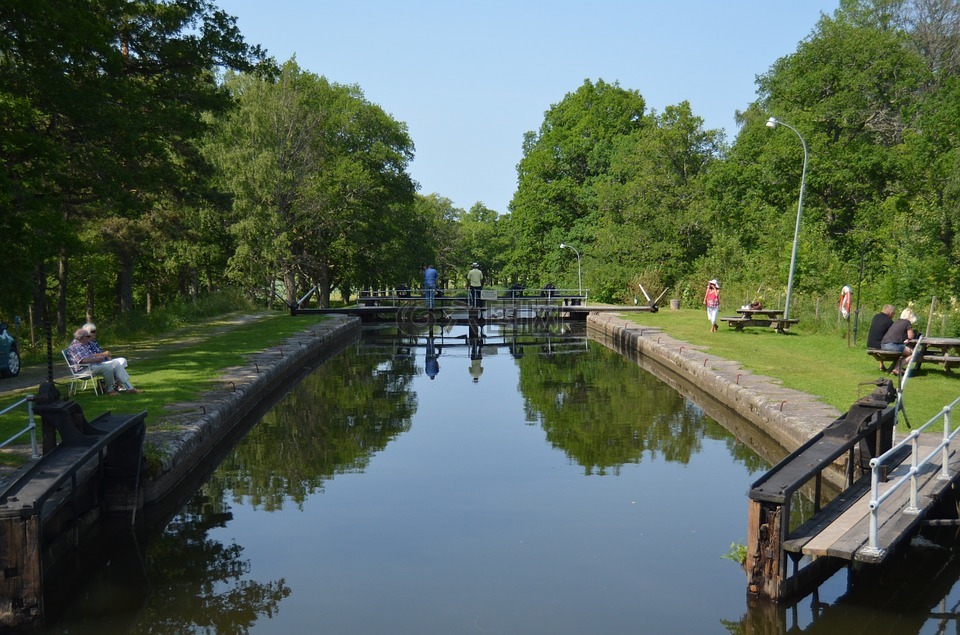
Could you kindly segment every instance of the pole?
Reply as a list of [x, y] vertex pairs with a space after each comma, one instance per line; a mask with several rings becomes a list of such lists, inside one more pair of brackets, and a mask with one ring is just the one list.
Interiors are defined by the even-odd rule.
[[783, 125], [793, 131], [800, 139], [802, 144], [804, 155], [801, 180], [800, 190], [796, 220], [790, 267], [789, 271], [787, 293], [785, 303], [784, 319], [789, 319], [790, 315], [790, 304], [792, 292], [795, 267], [798, 248], [798, 242], [803, 204], [805, 185], [805, 177], [807, 169], [808, 157], [808, 148], [805, 140], [798, 130], [788, 124], [778, 121], [778, 123]]
[[856, 309], [854, 315], [853, 338], [853, 345], [856, 346], [857, 342], [857, 335], [859, 323], [859, 319], [861, 295], [861, 287], [863, 274], [865, 251], [867, 243], [867, 240], [865, 239], [862, 246], [858, 280]]
[[783, 125], [795, 133], [801, 141], [804, 155], [797, 214], [789, 273], [787, 290], [784, 313], [784, 318], [789, 320], [790, 302], [792, 295], [793, 282], [798, 246], [799, 233], [801, 220], [805, 187], [805, 179], [808, 161], [808, 148], [805, 140], [798, 130], [792, 126], [781, 121], [774, 117], [770, 117], [766, 123], [767, 127], [774, 129], [779, 125]]

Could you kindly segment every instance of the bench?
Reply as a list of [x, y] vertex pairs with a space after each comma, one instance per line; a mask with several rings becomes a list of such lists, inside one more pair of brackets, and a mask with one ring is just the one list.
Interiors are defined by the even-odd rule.
[[784, 333], [790, 326], [799, 322], [797, 318], [765, 318], [738, 316], [731, 316], [719, 318], [737, 331], [741, 331], [746, 327], [760, 326], [761, 327], [774, 327], [780, 333]]
[[[880, 349], [873, 349], [867, 348], [867, 354], [873, 357], [880, 362], [881, 371], [886, 372], [892, 369], [896, 362], [901, 358], [902, 354], [898, 352]], [[886, 362], [894, 362], [889, 369], [886, 366]]]

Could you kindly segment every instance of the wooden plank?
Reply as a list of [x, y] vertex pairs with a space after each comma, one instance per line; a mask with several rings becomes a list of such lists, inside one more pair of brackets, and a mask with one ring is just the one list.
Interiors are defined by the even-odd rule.
[[[802, 549], [803, 554], [819, 556], [827, 555], [851, 559], [856, 550], [868, 539], [870, 489], [868, 487], [847, 509], [817, 535], [806, 542]], [[881, 523], [889, 515], [898, 514], [902, 506], [904, 492], [909, 499], [909, 485], [904, 485], [881, 507]], [[893, 470], [888, 481], [879, 485], [879, 494], [882, 495], [894, 486], [897, 480], [909, 471], [909, 465], [904, 464]]]
[[[878, 521], [878, 548], [885, 551], [881, 554], [869, 554], [859, 552], [869, 542], [869, 492], [857, 506], [863, 510], [862, 517], [850, 525], [853, 515], [846, 519], [847, 530], [837, 538], [840, 525], [833, 526], [831, 532], [822, 534], [823, 542], [812, 545], [819, 552], [823, 552], [825, 543], [836, 537], [834, 543], [825, 547], [826, 555], [851, 560], [870, 562], [879, 562], [903, 540], [910, 535], [928, 510], [950, 486], [952, 480], [956, 480], [960, 466], [955, 455], [950, 461], [951, 473], [954, 477], [950, 480], [939, 480], [940, 468], [939, 464], [930, 463], [918, 476], [918, 495], [917, 502], [919, 513], [914, 515], [902, 513], [902, 509], [909, 504], [910, 486], [907, 482], [883, 503]], [[881, 495], [909, 470], [909, 465], [902, 465], [892, 473], [890, 481], [880, 487]], [[933, 446], [925, 446], [919, 451], [922, 456], [929, 454]], [[803, 552], [808, 554], [809, 542]]]
[[831, 501], [818, 513], [791, 532], [784, 544], [784, 549], [790, 552], [797, 553], [802, 551], [807, 544], [827, 527], [834, 522], [864, 495], [870, 491], [870, 477], [858, 480], [854, 485], [843, 492]]
[[922, 362], [927, 363], [927, 362], [934, 363], [960, 363], [960, 357], [955, 356], [943, 355], [928, 355], [926, 354], [922, 356]]

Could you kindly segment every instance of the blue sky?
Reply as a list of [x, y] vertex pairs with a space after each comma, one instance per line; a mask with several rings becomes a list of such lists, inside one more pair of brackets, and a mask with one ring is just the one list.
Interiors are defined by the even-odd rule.
[[671, 2], [596, 0], [592, 2], [503, 0], [474, 1], [300, 0], [217, 0], [217, 6], [238, 18], [238, 26], [248, 42], [262, 44], [280, 63], [295, 55], [301, 68], [338, 83], [359, 85], [367, 99], [407, 124], [417, 152], [409, 170], [425, 195], [435, 192], [452, 200], [454, 205], [467, 210], [478, 201], [499, 212], [505, 212], [516, 188], [516, 166], [521, 158], [523, 133], [539, 128], [546, 110], [582, 85], [585, 79], [616, 82], [643, 95], [649, 109], [661, 110], [686, 99], [708, 128], [723, 128], [731, 141], [737, 133], [733, 115], [756, 99], [755, 79], [811, 33], [822, 12], [832, 16], [840, 0], [684, 0]]

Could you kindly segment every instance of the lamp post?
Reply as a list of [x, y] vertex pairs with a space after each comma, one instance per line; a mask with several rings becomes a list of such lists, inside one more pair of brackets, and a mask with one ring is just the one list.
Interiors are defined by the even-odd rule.
[[803, 203], [806, 169], [807, 171], [808, 150], [806, 142], [797, 129], [779, 120], [774, 117], [770, 117], [766, 123], [767, 128], [775, 129], [778, 125], [782, 125], [793, 131], [800, 139], [802, 144], [804, 155], [799, 198], [797, 215], [788, 280], [788, 284], [785, 303], [784, 318], [789, 319], [790, 304], [797, 253], [800, 225]]
[[583, 296], [582, 289], [581, 264], [581, 257], [578, 251], [573, 247], [564, 243], [561, 243], [560, 246], [561, 249], [569, 248], [573, 250], [577, 256], [578, 266], [578, 295]]

